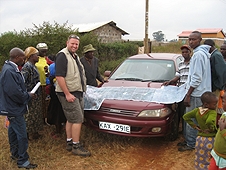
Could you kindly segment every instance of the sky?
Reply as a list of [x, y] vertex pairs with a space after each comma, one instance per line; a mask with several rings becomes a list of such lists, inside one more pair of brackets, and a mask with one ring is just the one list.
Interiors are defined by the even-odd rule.
[[[34, 28], [33, 24], [38, 25], [42, 25], [44, 21], [53, 24], [56, 22], [61, 25], [67, 21], [69, 25], [78, 24], [83, 24], [114, 21], [118, 27], [130, 34], [121, 37], [124, 39], [135, 40], [143, 40], [145, 36], [145, 18], [146, 0], [0, 0], [0, 34], [10, 31], [16, 30], [18, 32], [25, 29]], [[187, 1], [179, 0], [149, 0], [148, 13], [148, 36], [152, 41], [153, 37], [153, 32], [161, 31], [165, 36], [165, 40], [179, 39], [177, 35], [183, 31], [200, 29], [205, 28], [222, 28], [225, 33], [226, 31], [226, 21], [225, 17], [226, 7], [226, 0], [185, 0]]]

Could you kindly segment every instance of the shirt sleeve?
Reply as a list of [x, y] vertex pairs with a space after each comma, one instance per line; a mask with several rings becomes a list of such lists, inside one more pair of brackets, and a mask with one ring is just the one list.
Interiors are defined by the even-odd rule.
[[67, 71], [67, 62], [68, 62], [64, 53], [62, 52], [61, 52], [57, 54], [55, 64], [55, 76], [57, 76], [66, 77]]
[[188, 112], [187, 113], [183, 115], [183, 119], [192, 127], [195, 128], [196, 126], [196, 125], [192, 120], [192, 118], [196, 118], [196, 113], [198, 110], [198, 108], [193, 109], [192, 111]]

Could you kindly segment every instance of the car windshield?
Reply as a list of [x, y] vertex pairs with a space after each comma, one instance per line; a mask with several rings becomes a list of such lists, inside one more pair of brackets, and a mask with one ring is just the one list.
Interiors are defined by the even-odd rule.
[[171, 79], [174, 78], [176, 69], [175, 68], [174, 61], [172, 60], [164, 60], [146, 59], [148, 60], [142, 59], [127, 59], [122, 63], [112, 75], [110, 79], [120, 80], [139, 81], [146, 81], [159, 82], [163, 82]]

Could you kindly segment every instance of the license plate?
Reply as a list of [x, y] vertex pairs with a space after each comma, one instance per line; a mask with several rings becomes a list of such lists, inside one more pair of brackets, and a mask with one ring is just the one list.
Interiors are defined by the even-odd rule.
[[106, 122], [101, 122], [100, 120], [99, 124], [99, 128], [102, 129], [113, 131], [121, 132], [126, 133], [130, 133], [130, 126], [128, 125], [118, 124]]

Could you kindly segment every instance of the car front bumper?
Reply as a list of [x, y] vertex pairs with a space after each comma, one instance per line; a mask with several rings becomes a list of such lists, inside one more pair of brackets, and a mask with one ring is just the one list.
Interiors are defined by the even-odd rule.
[[[138, 137], [163, 137], [170, 133], [171, 128], [171, 124], [173, 120], [174, 116], [174, 113], [162, 118], [143, 118], [137, 117], [123, 116], [112, 114], [108, 114], [97, 111], [85, 111], [85, 120], [84, 124], [89, 127], [97, 131], [113, 134], [125, 136]], [[107, 122], [117, 124], [125, 125], [129, 125], [130, 127], [130, 133], [127, 133], [109, 130], [99, 128], [99, 122]]]

